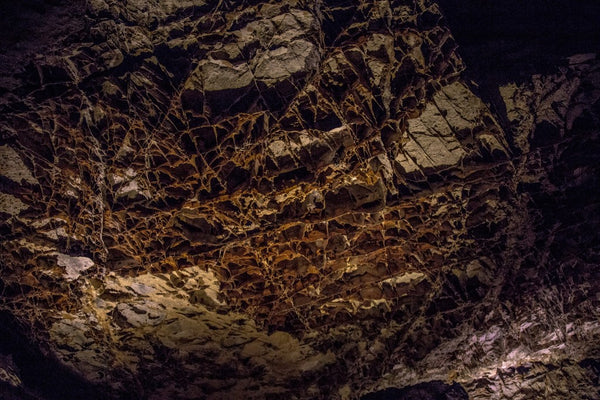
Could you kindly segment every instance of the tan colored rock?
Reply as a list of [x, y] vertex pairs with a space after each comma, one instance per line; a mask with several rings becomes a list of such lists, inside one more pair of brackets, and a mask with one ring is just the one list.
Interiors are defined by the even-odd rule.
[[6, 145], [2, 145], [0, 148], [0, 175], [5, 177], [17, 183], [21, 183], [23, 181], [30, 184], [37, 184], [38, 182], [33, 176], [31, 172], [24, 164], [18, 154], [10, 147]]

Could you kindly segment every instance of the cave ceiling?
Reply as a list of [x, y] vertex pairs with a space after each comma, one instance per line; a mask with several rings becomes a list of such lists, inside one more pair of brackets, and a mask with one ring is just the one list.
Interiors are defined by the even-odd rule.
[[600, 7], [585, 1], [570, 15], [564, 2], [496, 3], [483, 12], [476, 3], [447, 0], [243, 1], [39, 0], [6, 5], [0, 42], [0, 386], [9, 399], [387, 399], [572, 399], [600, 399], [600, 251], [600, 62], [594, 46], [599, 43], [597, 30], [590, 27]]

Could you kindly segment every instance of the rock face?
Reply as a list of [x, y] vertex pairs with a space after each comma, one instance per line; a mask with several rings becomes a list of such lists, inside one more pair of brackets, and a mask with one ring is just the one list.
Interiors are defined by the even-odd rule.
[[[0, 200], [1, 230], [0, 309], [7, 317], [7, 332], [19, 333], [40, 350], [39, 360], [67, 369], [53, 376], [64, 398], [215, 399], [294, 399], [419, 398], [476, 399], [599, 398], [600, 288], [599, 264], [600, 168], [600, 61], [595, 54], [574, 54], [549, 71], [508, 82], [472, 75], [482, 85], [466, 80], [456, 44], [436, 2], [427, 0], [394, 1], [174, 2], [90, 0], [85, 3], [23, 3], [8, 13], [23, 30], [23, 37], [6, 35], [0, 77]], [[35, 398], [55, 398], [55, 392], [30, 377], [39, 373], [15, 350], [1, 348], [0, 364], [0, 389]]]

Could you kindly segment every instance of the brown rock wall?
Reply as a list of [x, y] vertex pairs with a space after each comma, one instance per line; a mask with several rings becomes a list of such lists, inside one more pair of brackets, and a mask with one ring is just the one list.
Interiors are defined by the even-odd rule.
[[[546, 392], [561, 397], [567, 384], [543, 385], [540, 377], [578, 383], [579, 393], [591, 393], [597, 374], [598, 256], [597, 223], [599, 79], [596, 55], [577, 55], [555, 72], [497, 88], [502, 104], [485, 105], [475, 84], [465, 82], [455, 43], [435, 1], [259, 2], [163, 2], [90, 0], [84, 5], [47, 5], [47, 17], [75, 29], [69, 36], [41, 21], [37, 46], [2, 53], [0, 108], [1, 309], [22, 322], [26, 333], [49, 355], [106, 390], [106, 396], [129, 398], [354, 398], [373, 390], [437, 380], [460, 382], [472, 398], [532, 398]], [[26, 10], [20, 23], [43, 20], [38, 9]], [[75, 21], [77, 13], [84, 14], [85, 27]]]

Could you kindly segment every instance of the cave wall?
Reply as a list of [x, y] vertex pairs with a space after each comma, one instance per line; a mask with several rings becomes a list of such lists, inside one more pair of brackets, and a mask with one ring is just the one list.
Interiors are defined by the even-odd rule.
[[[86, 2], [22, 2], [1, 17], [16, 28], [2, 37], [0, 80], [0, 228], [2, 232], [0, 286], [7, 336], [24, 337], [18, 346], [40, 347], [33, 354], [2, 348], [0, 380], [7, 393], [51, 399], [54, 391], [34, 376], [66, 388], [63, 397], [164, 399], [209, 398], [341, 398], [429, 395], [471, 399], [598, 398], [599, 281], [598, 270], [600, 63], [594, 53], [569, 54], [566, 44], [543, 67], [520, 67], [505, 72], [490, 67], [501, 45], [475, 59], [482, 42], [465, 41], [466, 67], [452, 33], [460, 6], [443, 1], [450, 27], [436, 1], [211, 2], [161, 2], [90, 0]], [[59, 368], [60, 375], [29, 367], [32, 358]], [[463, 25], [456, 37], [468, 37]], [[534, 41], [530, 55], [541, 47]]]

